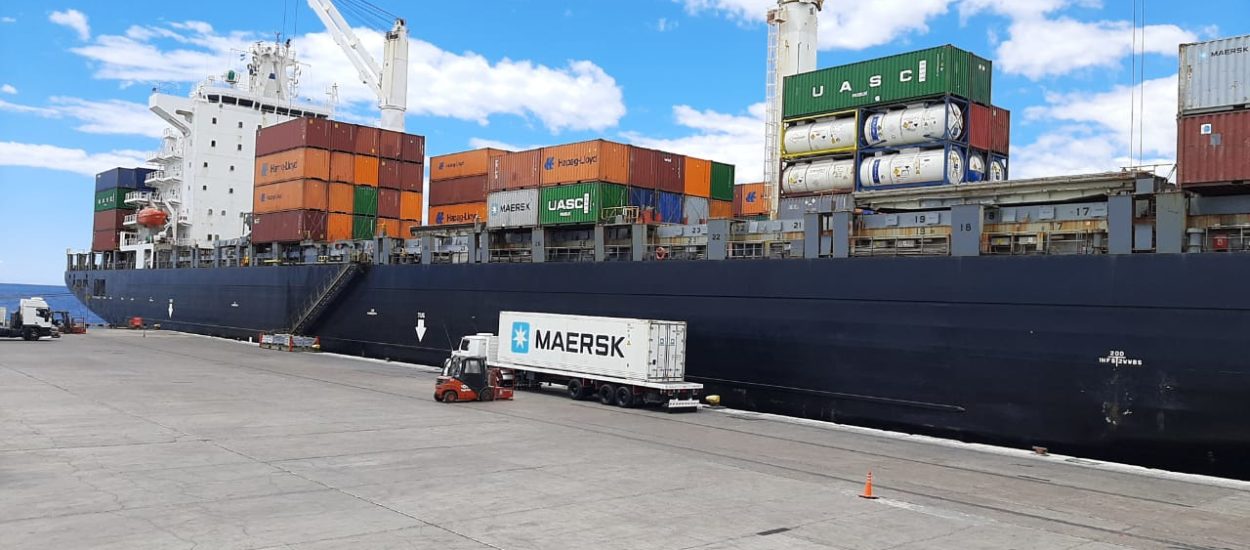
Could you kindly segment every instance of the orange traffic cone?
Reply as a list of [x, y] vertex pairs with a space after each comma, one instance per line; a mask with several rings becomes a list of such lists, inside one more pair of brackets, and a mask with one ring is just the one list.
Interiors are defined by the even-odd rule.
[[863, 494], [857, 495], [861, 498], [870, 499], [877, 499], [878, 497], [873, 495], [873, 488], [872, 473], [870, 470], [867, 475], [867, 478]]

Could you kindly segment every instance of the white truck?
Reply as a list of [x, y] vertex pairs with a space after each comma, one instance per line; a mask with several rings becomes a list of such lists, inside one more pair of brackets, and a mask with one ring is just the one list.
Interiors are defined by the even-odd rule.
[[595, 396], [603, 403], [626, 407], [642, 405], [658, 405], [670, 411], [697, 409], [703, 384], [684, 381], [686, 332], [685, 322], [504, 311], [500, 313], [498, 334], [506, 336], [502, 339], [495, 334], [483, 333], [463, 337], [453, 356], [483, 358], [488, 366], [513, 370], [517, 387], [534, 386], [544, 383], [565, 385], [571, 398], [580, 400]]
[[9, 316], [5, 308], [0, 308], [0, 337], [14, 338], [20, 337], [28, 341], [35, 341], [42, 337], [53, 335], [53, 321], [51, 309], [47, 303], [40, 297], [33, 297], [28, 299], [20, 299], [18, 311]]

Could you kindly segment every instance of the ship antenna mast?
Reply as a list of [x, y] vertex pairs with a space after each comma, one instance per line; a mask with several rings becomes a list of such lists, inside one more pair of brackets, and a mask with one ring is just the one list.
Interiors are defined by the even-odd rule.
[[769, 10], [766, 20], [769, 26], [767, 51], [765, 137], [765, 191], [769, 205], [770, 217], [776, 219], [780, 199], [781, 181], [781, 163], [782, 101], [784, 77], [816, 70], [818, 14], [822, 8], [824, 0], [778, 0], [777, 7]]
[[[408, 68], [408, 33], [405, 21], [388, 13], [394, 20], [391, 30], [385, 33], [385, 48], [381, 67], [366, 51], [351, 27], [330, 0], [307, 0], [308, 4], [358, 71], [361, 80], [377, 95], [381, 112], [381, 128], [403, 132], [406, 107]], [[385, 13], [374, 5], [368, 4], [374, 11]]]

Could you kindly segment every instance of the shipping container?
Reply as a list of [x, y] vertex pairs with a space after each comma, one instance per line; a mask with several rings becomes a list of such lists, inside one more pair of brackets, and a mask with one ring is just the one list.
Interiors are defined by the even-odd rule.
[[429, 188], [429, 199], [432, 206], [478, 202], [483, 202], [486, 198], [486, 186], [487, 176], [483, 174], [474, 176], [467, 176], [430, 182]]
[[354, 143], [353, 152], [367, 157], [378, 157], [379, 151], [379, 139], [380, 131], [377, 127], [361, 126], [356, 126], [354, 130]]
[[322, 149], [330, 149], [330, 128], [331, 124], [328, 120], [311, 118], [297, 118], [278, 124], [258, 129], [256, 133], [255, 155], [259, 157], [287, 150], [308, 147]]
[[334, 121], [330, 123], [330, 150], [337, 151], [355, 153], [355, 135], [356, 125], [344, 122]]
[[387, 237], [400, 238], [404, 236], [401, 231], [401, 223], [399, 219], [393, 218], [379, 217], [376, 222], [375, 233], [375, 237]]
[[734, 216], [734, 202], [711, 199], [709, 201], [709, 219], [717, 220], [724, 219], [732, 219]]
[[540, 201], [539, 223], [543, 225], [578, 223], [593, 224], [611, 214], [610, 210], [617, 210], [626, 205], [628, 192], [626, 186], [596, 182], [583, 183], [546, 187], [541, 190]]
[[401, 191], [383, 188], [378, 190], [378, 198], [377, 215], [382, 218], [393, 218], [397, 220], [401, 217]]
[[96, 192], [112, 189], [121, 188], [131, 190], [144, 190], [149, 189], [145, 183], [147, 175], [155, 170], [144, 168], [115, 168], [96, 174], [95, 188]]
[[370, 240], [374, 238], [376, 225], [376, 217], [369, 215], [354, 215], [352, 221], [352, 240]]
[[355, 184], [355, 172], [354, 153], [335, 151], [330, 154], [329, 177], [330, 181]]
[[121, 208], [125, 206], [125, 198], [126, 194], [134, 190], [131, 189], [117, 187], [95, 192], [94, 211], [99, 212]]
[[422, 226], [422, 221], [414, 221], [400, 220], [400, 233], [403, 238], [410, 238], [414, 235], [414, 231]]
[[710, 219], [709, 200], [702, 197], [692, 196], [686, 195], [683, 200], [682, 212], [684, 220], [683, 223], [690, 224], [700, 224], [705, 223]]
[[859, 175], [856, 190], [860, 191], [950, 185], [964, 183], [966, 177], [967, 161], [967, 149], [958, 145], [948, 144], [942, 147], [927, 149], [909, 149], [896, 153], [861, 153], [859, 160]]
[[822, 159], [807, 163], [794, 163], [786, 167], [782, 173], [780, 192], [782, 196], [795, 196], [826, 193], [849, 193], [854, 191], [857, 177], [856, 158], [848, 159]]
[[766, 184], [762, 182], [738, 185], [734, 186], [734, 217], [740, 217], [766, 214], [770, 213], [769, 198], [766, 192]]
[[684, 186], [684, 157], [676, 154], [633, 146], [629, 147], [629, 184], [633, 187], [651, 188], [672, 193], [681, 193]]
[[501, 155], [490, 159], [490, 169], [487, 182], [488, 190], [492, 192], [537, 187], [542, 184], [542, 174], [540, 168], [542, 157], [542, 148], [526, 151]]
[[349, 214], [353, 213], [355, 197], [355, 186], [347, 183], [329, 183], [327, 186], [327, 209], [329, 212]]
[[403, 162], [400, 166], [401, 190], [416, 192], [424, 192], [424, 165], [419, 163], [411, 162]]
[[115, 232], [124, 228], [124, 218], [129, 215], [137, 213], [135, 209], [111, 209], [109, 210], [99, 211], [94, 214], [93, 227], [93, 231], [110, 230]]
[[400, 172], [402, 161], [383, 158], [379, 162], [379, 174], [378, 179], [379, 187], [388, 189], [399, 190], [403, 188]]
[[654, 209], [656, 205], [656, 191], [653, 189], [634, 187], [628, 189], [627, 205], [637, 207], [641, 210], [648, 209]]
[[404, 134], [389, 130], [381, 129], [379, 132], [379, 142], [378, 147], [379, 155], [382, 159], [401, 160]]
[[252, 242], [258, 244], [299, 242], [308, 240], [313, 241], [326, 241], [327, 221], [328, 214], [324, 211], [300, 210], [289, 210], [287, 211], [258, 214], [254, 214], [252, 226]]
[[254, 180], [254, 185], [263, 185], [285, 181], [304, 179], [311, 179], [328, 180], [329, 174], [329, 151], [310, 148], [299, 148], [276, 153], [257, 158]]
[[115, 230], [102, 230], [93, 232], [93, 236], [91, 250], [97, 252], [113, 251], [119, 249], [119, 233]]
[[[607, 377], [646, 382], [678, 382], [684, 380], [686, 337], [686, 322], [505, 311], [500, 311], [498, 333], [504, 337], [497, 350], [497, 358], [500, 363], [554, 369], [584, 374], [591, 377]], [[620, 344], [620, 353], [599, 355], [579, 352], [576, 346], [559, 346], [561, 335], [600, 335]], [[528, 337], [523, 340], [510, 340], [509, 336], [520, 332]]]
[[920, 98], [950, 94], [983, 104], [991, 104], [992, 63], [969, 52], [946, 45], [938, 47], [789, 76], [784, 79], [783, 96], [783, 117], [789, 119], [817, 115], [867, 106], [902, 102]]
[[940, 141], [956, 141], [967, 144], [968, 135], [967, 131], [969, 110], [967, 101], [949, 95], [939, 98], [933, 98], [900, 105], [885, 105], [864, 109], [860, 117], [861, 124], [860, 143], [861, 148], [895, 148], [913, 146]]
[[345, 213], [330, 213], [327, 217], [327, 241], [331, 242], [352, 240], [353, 236], [353, 215]]
[[1181, 44], [1180, 51], [1179, 94], [1181, 115], [1197, 114], [1222, 110], [1250, 109], [1250, 34], [1193, 44]]
[[710, 198], [717, 200], [730, 201], [734, 201], [735, 191], [735, 166], [713, 161], [711, 168], [711, 187]]
[[656, 197], [656, 205], [657, 221], [661, 223], [678, 224], [683, 222], [683, 198], [680, 194], [658, 191]]
[[488, 195], [487, 204], [487, 226], [492, 228], [505, 227], [530, 227], [538, 225], [539, 188], [529, 188], [495, 192]]
[[353, 205], [353, 214], [359, 215], [376, 216], [378, 204], [378, 189], [373, 187], [365, 186], [355, 186], [354, 190]]
[[469, 176], [485, 176], [489, 171], [491, 158], [503, 155], [509, 152], [499, 149], [485, 148], [431, 157], [430, 181], [438, 181]]
[[379, 167], [379, 159], [374, 156], [369, 156], [358, 154], [354, 157], [354, 183], [357, 185], [364, 185], [374, 187], [378, 187]]
[[542, 148], [541, 157], [542, 185], [547, 186], [569, 184], [583, 182], [605, 182], [623, 184], [629, 184], [630, 146], [603, 140], [593, 140], [584, 142]]
[[687, 195], [706, 198], [710, 197], [711, 185], [711, 162], [706, 160], [686, 156], [683, 177], [683, 193]]
[[854, 153], [859, 146], [860, 111], [856, 110], [831, 113], [827, 116], [802, 119], [783, 127], [782, 146], [782, 159], [788, 159], [837, 154]]
[[970, 105], [968, 137], [968, 143], [973, 148], [1008, 155], [1010, 147], [1010, 114], [1008, 110], [992, 106], [986, 106], [974, 103]]
[[1178, 148], [1179, 182], [1182, 187], [1201, 187], [1243, 185], [1250, 183], [1250, 110], [1187, 116], [1181, 118], [1178, 131]]
[[486, 220], [487, 214], [487, 206], [485, 202], [435, 206], [431, 205], [428, 219], [429, 225], [456, 225], [473, 223]]
[[787, 197], [781, 198], [778, 207], [778, 219], [786, 220], [793, 219], [802, 219], [807, 213], [828, 213], [836, 211], [842, 211], [850, 209], [853, 204], [851, 200], [852, 194], [824, 194], [820, 195], [801, 197]]
[[420, 164], [424, 164], [425, 143], [425, 137], [411, 134], [402, 134], [402, 148], [400, 160]]
[[422, 219], [423, 205], [423, 194], [418, 192], [402, 191], [400, 199], [400, 214], [399, 219], [407, 221], [419, 221]]
[[268, 213], [289, 210], [328, 210], [328, 183], [317, 180], [294, 180], [254, 187], [253, 213]]

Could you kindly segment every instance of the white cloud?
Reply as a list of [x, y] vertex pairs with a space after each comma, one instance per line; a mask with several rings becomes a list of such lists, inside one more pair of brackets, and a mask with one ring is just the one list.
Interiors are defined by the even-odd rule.
[[6, 83], [0, 86], [0, 92], [8, 94], [17, 94], [18, 92], [16, 88], [10, 84]]
[[84, 41], [89, 40], [91, 35], [87, 17], [86, 15], [79, 11], [74, 9], [70, 9], [65, 11], [55, 11], [50, 14], [49, 19], [52, 23], [68, 27], [76, 31], [80, 39]]
[[[999, 45], [996, 58], [998, 66], [1005, 72], [1022, 75], [1035, 80], [1050, 76], [1056, 76], [1082, 69], [1101, 67], [1116, 68], [1121, 65], [1121, 60], [1131, 54], [1134, 30], [1130, 22], [1124, 21], [1081, 22], [1067, 17], [1054, 19], [1019, 19], [1009, 26], [1010, 37]], [[1176, 56], [1179, 43], [1198, 41], [1197, 35], [1174, 25], [1151, 25], [1144, 28], [1146, 53]]]
[[102, 153], [89, 153], [81, 149], [73, 149], [50, 145], [21, 143], [17, 142], [0, 142], [0, 166], [21, 166], [66, 171], [86, 175], [92, 175], [117, 166], [142, 166], [145, 161], [143, 152], [131, 150], [118, 150]]
[[658, 19], [656, 25], [656, 29], [660, 32], [665, 32], [675, 30], [679, 25], [679, 21], [668, 20], [670, 19], [662, 17]]
[[5, 111], [23, 114], [30, 114], [47, 117], [53, 117], [57, 116], [57, 112], [53, 109], [48, 108], [16, 104], [0, 99], [0, 111]]
[[690, 135], [674, 138], [654, 138], [635, 132], [626, 132], [622, 134], [629, 142], [645, 147], [653, 148], [736, 165], [735, 175], [738, 182], [755, 182], [763, 180], [764, 150], [764, 125], [765, 103], [752, 104], [744, 114], [726, 114], [711, 110], [701, 111], [686, 105], [678, 105], [673, 108], [674, 120], [679, 125], [695, 131]]
[[[818, 40], [820, 49], [836, 49], [859, 50], [896, 41], [902, 36], [927, 32], [929, 19], [947, 12], [950, 5], [954, 0], [872, 0], [864, 1], [829, 3], [821, 12], [819, 18]], [[695, 14], [706, 11], [716, 12], [742, 22], [764, 22], [769, 9], [777, 5], [776, 0], [673, 0], [684, 5], [688, 13]]]
[[16, 23], [17, 19], [13, 17], [7, 16], [3, 17], [0, 17], [0, 23]]
[[469, 139], [468, 144], [470, 149], [491, 148], [513, 151], [524, 151], [544, 147], [544, 145], [519, 145], [493, 139], [473, 137]]
[[0, 110], [49, 118], [70, 118], [78, 120], [81, 124], [74, 128], [79, 131], [93, 134], [138, 135], [153, 137], [161, 137], [165, 125], [161, 120], [151, 114], [146, 105], [122, 100], [93, 101], [71, 97], [51, 97], [49, 106], [44, 107], [17, 104], [0, 100]]

